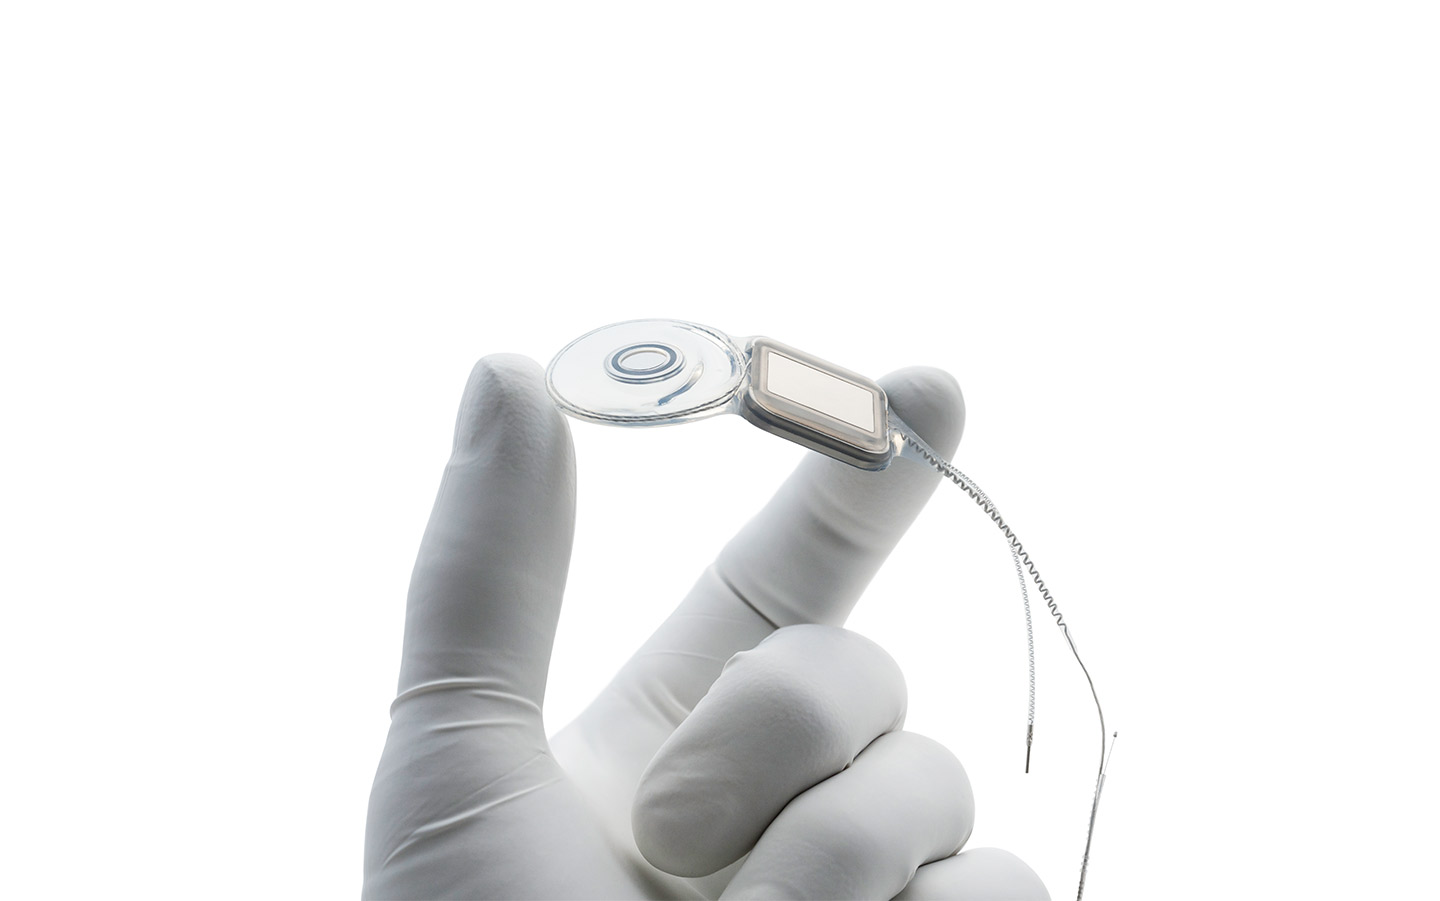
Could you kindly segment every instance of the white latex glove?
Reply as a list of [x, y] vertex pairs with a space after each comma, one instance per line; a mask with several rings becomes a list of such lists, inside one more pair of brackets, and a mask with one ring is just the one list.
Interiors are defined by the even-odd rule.
[[[677, 608], [579, 718], [547, 742], [540, 711], [573, 538], [575, 469], [568, 424], [547, 396], [540, 367], [525, 357], [495, 355], [477, 363], [462, 398], [453, 449], [411, 579], [398, 697], [369, 803], [363, 895], [370, 898], [847, 898], [1048, 899], [1038, 877], [1018, 858], [993, 848], [959, 851], [973, 828], [973, 795], [961, 764], [942, 745], [900, 729], [907, 705], [903, 676], [882, 648], [839, 626], [937, 484], [938, 475], [905, 463], [874, 474], [810, 453], [767, 506], [734, 537]], [[941, 452], [954, 452], [963, 426], [963, 401], [954, 379], [936, 369], [909, 369], [881, 380], [897, 413]], [[609, 597], [578, 602], [624, 603], [623, 585]]]

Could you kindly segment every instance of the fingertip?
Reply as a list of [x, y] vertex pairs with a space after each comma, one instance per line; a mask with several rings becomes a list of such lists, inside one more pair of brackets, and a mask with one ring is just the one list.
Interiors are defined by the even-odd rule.
[[567, 454], [570, 445], [568, 425], [553, 404], [546, 389], [543, 370], [534, 360], [519, 354], [500, 353], [484, 356], [475, 363], [467, 380], [457, 415], [451, 463], [462, 463], [482, 457], [489, 460], [508, 452], [533, 454], [560, 451]]
[[950, 373], [934, 367], [916, 366], [898, 370], [881, 378], [879, 382], [884, 389], [894, 412], [936, 450], [948, 457], [953, 455], [963, 433], [965, 421], [965, 403], [959, 383]]

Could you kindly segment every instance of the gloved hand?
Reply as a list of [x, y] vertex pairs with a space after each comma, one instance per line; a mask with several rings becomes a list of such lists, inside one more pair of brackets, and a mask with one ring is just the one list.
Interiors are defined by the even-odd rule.
[[[839, 625], [938, 483], [935, 472], [901, 463], [874, 474], [810, 453], [767, 506], [735, 536], [675, 610], [580, 717], [547, 742], [540, 711], [574, 531], [575, 465], [568, 424], [546, 395], [541, 369], [523, 356], [494, 356], [477, 363], [460, 404], [453, 449], [411, 579], [398, 695], [368, 809], [363, 894], [369, 898], [849, 898], [1048, 899], [1038, 877], [1016, 857], [993, 848], [959, 852], [972, 830], [973, 798], [964, 769], [942, 745], [901, 728], [907, 704], [902, 674], [883, 649]], [[963, 427], [963, 401], [954, 380], [935, 369], [909, 369], [881, 380], [897, 413], [941, 452], [953, 452]], [[624, 603], [624, 586], [614, 586], [608, 598], [576, 602]]]

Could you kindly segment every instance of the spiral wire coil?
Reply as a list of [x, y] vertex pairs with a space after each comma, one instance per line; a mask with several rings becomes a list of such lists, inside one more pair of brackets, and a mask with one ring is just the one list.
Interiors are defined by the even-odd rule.
[[1099, 716], [1101, 739], [1100, 759], [1076, 898], [1080, 901], [1083, 895], [1096, 817], [1109, 759], [1118, 731], [1108, 739], [1104, 715], [1093, 680], [1079, 653], [1064, 617], [1029, 554], [986, 493], [970, 478], [936, 452], [910, 428], [892, 416], [892, 428], [903, 442], [902, 452], [907, 448], [942, 475], [956, 484], [974, 500], [996, 525], [1006, 538], [1019, 581], [1025, 608], [1029, 663], [1029, 720], [1027, 728], [1026, 772], [1029, 773], [1030, 749], [1033, 742], [1035, 700], [1035, 671], [1033, 630], [1026, 573], [1034, 583], [1064, 636], [1087, 681]]

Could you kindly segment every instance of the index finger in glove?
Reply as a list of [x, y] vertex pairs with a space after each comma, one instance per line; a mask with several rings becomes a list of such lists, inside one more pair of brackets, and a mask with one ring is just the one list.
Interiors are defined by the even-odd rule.
[[491, 355], [476, 363], [465, 388], [457, 416], [453, 447], [416, 560], [408, 598], [400, 683], [400, 700], [435, 690], [457, 689], [495, 700], [519, 711], [537, 726], [573, 539], [575, 499], [574, 453], [568, 426], [547, 395], [541, 369], [534, 361], [519, 355]]

